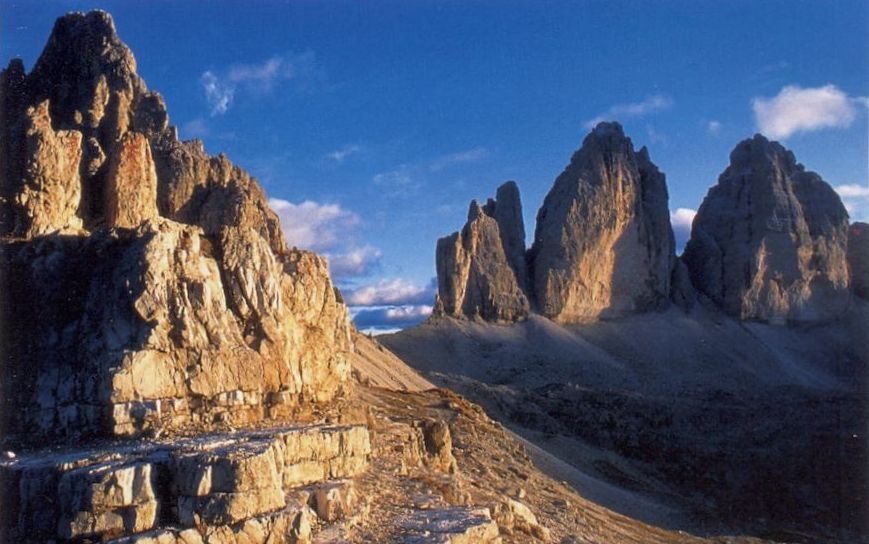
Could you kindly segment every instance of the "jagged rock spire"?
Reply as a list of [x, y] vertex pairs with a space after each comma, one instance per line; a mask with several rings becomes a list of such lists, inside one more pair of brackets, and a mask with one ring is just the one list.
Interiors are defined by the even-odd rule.
[[496, 199], [481, 207], [476, 200], [471, 202], [467, 222], [462, 231], [438, 240], [436, 255], [438, 278], [438, 296], [437, 311], [446, 315], [500, 322], [518, 321], [525, 318], [529, 311], [529, 302], [523, 290], [526, 281], [524, 231], [519, 193], [515, 183], [510, 180], [498, 188]]
[[666, 304], [670, 293], [670, 279], [674, 261], [674, 238], [669, 220], [668, 195], [664, 176], [651, 161], [645, 147], [637, 152], [618, 123], [600, 123], [589, 134], [564, 171], [556, 180], [538, 213], [534, 244], [531, 250], [534, 298], [541, 313], [560, 322], [579, 322], [649, 310]]

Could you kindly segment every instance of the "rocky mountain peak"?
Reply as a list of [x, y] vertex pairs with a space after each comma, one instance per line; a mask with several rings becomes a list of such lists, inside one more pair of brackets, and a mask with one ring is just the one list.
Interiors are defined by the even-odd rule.
[[529, 302], [524, 291], [527, 280], [525, 259], [524, 228], [518, 187], [511, 181], [500, 186], [494, 200], [490, 199], [482, 206], [474, 199], [469, 206], [468, 220], [462, 230], [439, 240], [437, 244], [436, 259], [438, 274], [438, 295], [437, 312], [451, 316], [502, 322], [508, 322], [524, 319], [529, 313]]
[[100, 109], [94, 105], [106, 107], [109, 100], [117, 100], [116, 93], [129, 97], [146, 92], [145, 84], [136, 73], [136, 61], [131, 51], [118, 37], [112, 17], [104, 11], [97, 10], [86, 13], [70, 13], [57, 20], [45, 48], [34, 66], [29, 78], [30, 88], [38, 99], [50, 99], [55, 126], [96, 125], [101, 119], [83, 117], [88, 111], [98, 113]]
[[592, 130], [546, 197], [537, 217], [535, 239], [530, 258], [533, 271], [533, 290], [538, 308], [545, 315], [561, 322], [580, 322], [652, 309], [666, 303], [670, 292], [670, 280], [674, 258], [674, 240], [669, 221], [668, 200], [665, 177], [650, 160], [647, 150], [635, 151], [632, 143], [618, 123], [600, 123]]
[[818, 174], [808, 171], [796, 161], [794, 154], [778, 143], [758, 135], [737, 144], [730, 156], [730, 164], [720, 176], [717, 184], [710, 189], [699, 210], [683, 257], [695, 286], [729, 313], [744, 319], [756, 319], [769, 321], [826, 319], [841, 315], [848, 303], [848, 270], [846, 259], [848, 232], [848, 215], [837, 194]]
[[61, 16], [32, 72], [26, 75], [22, 62], [12, 62], [0, 77], [0, 267], [4, 272], [0, 281], [1, 434], [36, 443], [85, 435], [135, 435], [164, 428], [176, 429], [196, 424], [204, 428], [221, 422], [248, 423], [285, 417], [302, 404], [329, 401], [340, 393], [349, 374], [350, 320], [332, 285], [324, 260], [312, 253], [287, 249], [277, 218], [258, 183], [223, 155], [209, 156], [199, 141], [180, 142], [169, 120], [164, 101], [137, 76], [135, 58], [117, 34], [111, 17], [103, 11]]

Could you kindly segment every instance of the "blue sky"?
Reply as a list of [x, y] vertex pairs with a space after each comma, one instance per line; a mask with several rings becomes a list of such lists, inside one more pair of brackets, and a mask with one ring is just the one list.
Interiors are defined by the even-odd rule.
[[725, 166], [736, 142], [759, 131], [784, 142], [805, 165], [839, 188], [854, 219], [869, 219], [866, 98], [869, 93], [869, 1], [752, 1], [422, 2], [273, 2], [63, 1], [16, 2], [0, 1], [0, 58], [20, 56], [29, 70], [45, 43], [55, 18], [66, 11], [102, 8], [112, 12], [121, 38], [131, 46], [148, 86], [162, 93], [183, 138], [201, 138], [210, 153], [223, 152], [259, 179], [281, 215], [290, 241], [326, 253], [361, 328], [404, 326], [419, 320], [431, 305], [435, 240], [462, 226], [470, 199], [491, 196], [499, 183], [512, 178], [520, 184], [529, 238], [541, 200], [595, 119], [618, 119], [637, 145], [648, 145], [652, 159], [667, 175], [677, 239], [683, 240], [691, 214]]

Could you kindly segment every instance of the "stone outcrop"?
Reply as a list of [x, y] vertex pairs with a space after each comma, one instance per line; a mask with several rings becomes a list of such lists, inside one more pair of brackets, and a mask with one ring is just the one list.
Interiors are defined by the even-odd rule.
[[847, 254], [851, 286], [854, 293], [861, 298], [869, 300], [869, 224], [861, 222], [856, 222], [850, 225]]
[[490, 200], [482, 207], [474, 200], [470, 206], [467, 223], [461, 231], [438, 240], [436, 255], [438, 282], [438, 296], [436, 312], [445, 315], [498, 322], [511, 322], [524, 319], [529, 313], [529, 301], [523, 289], [528, 280], [525, 264], [524, 231], [518, 190], [514, 182], [507, 182], [498, 189], [496, 200]]
[[[310, 517], [315, 515], [306, 500], [313, 495], [317, 509], [336, 516], [351, 505], [344, 496], [337, 507], [319, 498], [322, 490], [345, 489], [344, 478], [354, 477], [367, 468], [371, 447], [366, 427], [343, 425], [308, 425], [251, 431], [229, 435], [210, 435], [165, 442], [134, 441], [114, 450], [80, 450], [61, 454], [27, 455], [0, 463], [0, 487], [5, 501], [0, 521], [0, 538], [3, 542], [104, 541], [117, 537], [120, 542], [193, 542], [296, 542], [310, 535]], [[313, 482], [323, 482], [310, 491], [305, 486]]]
[[3, 361], [0, 431], [8, 440], [37, 443], [81, 436], [128, 436], [162, 430], [198, 429], [285, 419], [306, 402], [327, 402], [339, 394], [349, 373], [350, 327], [348, 313], [330, 281], [325, 261], [312, 253], [287, 248], [278, 221], [258, 183], [224, 156], [207, 156], [200, 141], [179, 142], [161, 97], [148, 89], [136, 72], [135, 58], [118, 37], [110, 15], [97, 11], [61, 17], [31, 73], [26, 74], [20, 61], [13, 61], [0, 75], [0, 282], [0, 355]]
[[646, 148], [636, 151], [618, 123], [601, 123], [592, 130], [546, 197], [538, 213], [534, 242], [529, 257], [533, 273], [533, 291], [538, 311], [555, 321], [572, 323], [619, 316], [658, 308], [668, 301], [674, 258], [674, 238], [669, 220], [668, 195], [664, 176], [650, 160]]
[[841, 315], [849, 303], [847, 260], [848, 216], [837, 194], [820, 176], [797, 163], [792, 152], [759, 134], [738, 144], [731, 154], [730, 163], [705, 198], [694, 221], [692, 233], [683, 256], [695, 287], [728, 313], [739, 318], [777, 322], [831, 319]]

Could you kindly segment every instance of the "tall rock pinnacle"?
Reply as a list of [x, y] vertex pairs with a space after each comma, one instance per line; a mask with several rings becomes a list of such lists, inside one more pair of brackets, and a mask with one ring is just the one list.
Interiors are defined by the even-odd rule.
[[525, 260], [524, 228], [518, 189], [512, 180], [498, 188], [496, 200], [490, 200], [482, 207], [475, 200], [470, 205], [468, 220], [462, 231], [438, 240], [436, 255], [438, 279], [438, 298], [437, 311], [455, 317], [477, 318], [489, 321], [508, 322], [524, 319], [529, 313], [529, 303], [524, 291], [527, 280]]
[[699, 210], [683, 258], [689, 269], [694, 285], [730, 314], [740, 318], [770, 321], [827, 319], [841, 315], [848, 303], [848, 268], [846, 258], [848, 242], [848, 215], [835, 191], [815, 173], [807, 171], [796, 161], [792, 152], [760, 135], [739, 143], [730, 155], [730, 164], [720, 176], [717, 185], [711, 188]]
[[655, 308], [667, 302], [670, 292], [670, 280], [674, 262], [674, 238], [669, 220], [668, 195], [664, 176], [651, 161], [645, 147], [637, 152], [618, 123], [601, 123], [586, 137], [580, 150], [574, 154], [569, 165], [556, 180], [538, 213], [534, 244], [530, 253], [534, 293], [538, 310], [544, 315], [560, 322], [578, 322], [619, 316]]

